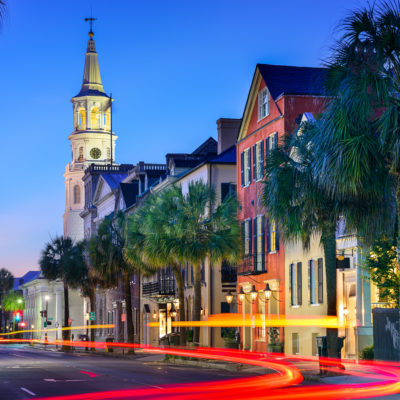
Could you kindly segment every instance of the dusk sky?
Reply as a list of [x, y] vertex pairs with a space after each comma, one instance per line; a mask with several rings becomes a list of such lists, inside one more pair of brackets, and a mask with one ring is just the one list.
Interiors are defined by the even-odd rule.
[[221, 117], [241, 118], [256, 63], [265, 63], [302, 66], [320, 66], [332, 46], [336, 25], [352, 9], [365, 5], [365, 0], [291, 0], [281, 1], [263, 0], [164, 1], [108, 0], [89, 1], [81, 0], [55, 1], [8, 0], [7, 14], [0, 32], [1, 128], [2, 141], [0, 163], [1, 190], [0, 203], [0, 268], [7, 268], [18, 276], [31, 269], [37, 269], [40, 252], [46, 242], [62, 231], [62, 217], [64, 210], [64, 167], [70, 160], [70, 146], [67, 137], [74, 130], [71, 99], [80, 89], [89, 27], [84, 18], [90, 16], [90, 8], [98, 20], [93, 27], [104, 89], [115, 98], [113, 128], [118, 137], [116, 148], [116, 161], [120, 163], [163, 162], [167, 152], [190, 152], [210, 136], [216, 137], [216, 120]]

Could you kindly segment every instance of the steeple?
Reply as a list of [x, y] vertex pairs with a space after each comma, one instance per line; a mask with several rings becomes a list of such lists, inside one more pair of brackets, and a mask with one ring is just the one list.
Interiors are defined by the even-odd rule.
[[83, 78], [81, 89], [79, 93], [76, 97], [91, 95], [98, 96], [107, 96], [103, 88], [101, 79], [99, 66], [98, 59], [98, 55], [96, 51], [95, 43], [93, 39], [94, 34], [90, 29], [89, 35], [89, 39], [87, 45], [87, 50], [85, 56], [85, 62]]

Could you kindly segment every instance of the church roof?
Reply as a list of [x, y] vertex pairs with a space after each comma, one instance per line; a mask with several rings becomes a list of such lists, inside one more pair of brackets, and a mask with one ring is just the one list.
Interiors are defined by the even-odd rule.
[[93, 34], [89, 35], [90, 37], [88, 41], [86, 54], [85, 55], [85, 62], [83, 78], [81, 89], [79, 93], [74, 97], [91, 96], [104, 96], [108, 97], [104, 91], [102, 83], [101, 78], [98, 60], [98, 55], [96, 51], [95, 43], [93, 39]]
[[126, 178], [128, 174], [100, 174], [107, 183], [112, 190], [115, 189], [117, 189], [119, 184]]
[[28, 271], [26, 274], [19, 278], [14, 278], [14, 283], [13, 290], [19, 290], [19, 287], [24, 284], [39, 278], [40, 274], [40, 271]]

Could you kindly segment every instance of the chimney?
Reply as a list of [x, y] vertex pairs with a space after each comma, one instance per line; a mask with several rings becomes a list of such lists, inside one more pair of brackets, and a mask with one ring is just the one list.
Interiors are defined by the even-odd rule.
[[241, 122], [241, 119], [225, 118], [221, 118], [217, 120], [218, 142], [218, 155], [236, 143], [239, 130]]

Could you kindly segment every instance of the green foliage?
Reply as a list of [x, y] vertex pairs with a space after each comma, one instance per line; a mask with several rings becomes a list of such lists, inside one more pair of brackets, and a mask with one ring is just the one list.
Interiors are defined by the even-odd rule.
[[371, 346], [367, 346], [361, 350], [360, 354], [360, 358], [364, 360], [373, 360], [374, 358], [374, 345], [369, 345]]
[[193, 330], [189, 329], [187, 330], [186, 331], [186, 341], [189, 342], [193, 342]]
[[365, 261], [365, 268], [368, 272], [371, 280], [379, 289], [379, 294], [380, 300], [386, 301], [399, 305], [400, 285], [400, 280], [399, 267], [397, 259], [397, 253], [395, 241], [384, 238], [375, 242], [375, 243]]
[[14, 312], [14, 311], [23, 310], [25, 307], [25, 302], [23, 296], [14, 291], [11, 291], [4, 295], [2, 302], [2, 306], [5, 311]]
[[280, 344], [280, 335], [279, 328], [275, 327], [272, 327], [268, 329], [269, 340], [270, 344], [271, 344], [275, 345]]
[[14, 277], [11, 272], [6, 269], [2, 268], [1, 270], [0, 268], [0, 298], [1, 300], [1, 296], [13, 288], [14, 281]]

